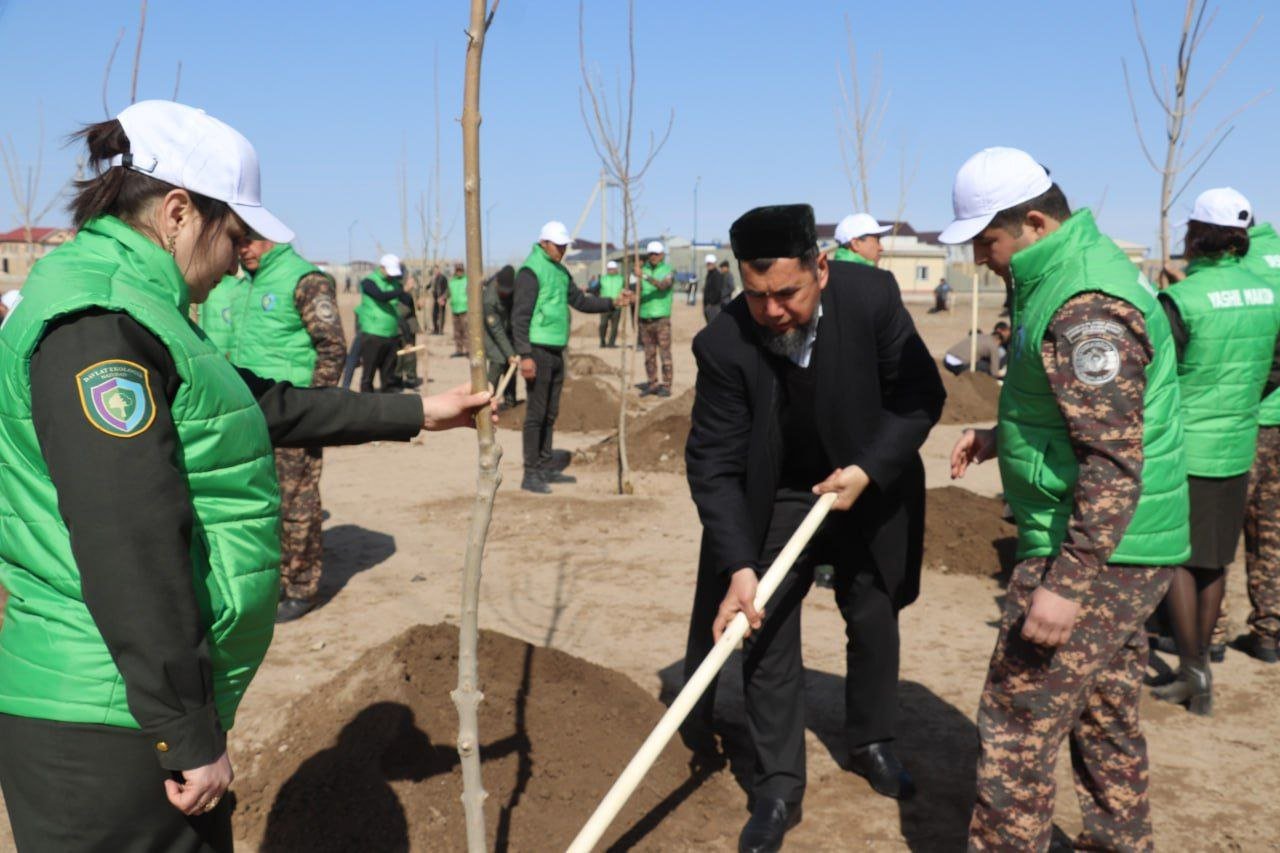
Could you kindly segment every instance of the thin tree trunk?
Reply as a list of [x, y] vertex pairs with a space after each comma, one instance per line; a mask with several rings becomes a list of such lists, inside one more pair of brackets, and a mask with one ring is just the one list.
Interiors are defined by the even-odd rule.
[[[469, 853], [483, 853], [487, 848], [484, 807], [487, 795], [483, 787], [479, 746], [478, 707], [484, 696], [478, 689], [478, 614], [482, 560], [494, 500], [500, 480], [499, 464], [501, 453], [487, 409], [476, 416], [479, 451], [477, 488], [468, 535], [464, 569], [462, 610], [459, 634], [459, 670], [457, 687], [451, 695], [460, 717], [457, 744], [463, 775], [463, 801]], [[487, 0], [472, 0], [465, 68], [464, 105], [462, 116], [464, 166], [464, 192], [468, 286], [468, 331], [472, 390], [480, 391], [487, 387], [483, 349], [482, 294], [483, 282], [479, 150], [481, 60], [488, 21], [486, 17]]]

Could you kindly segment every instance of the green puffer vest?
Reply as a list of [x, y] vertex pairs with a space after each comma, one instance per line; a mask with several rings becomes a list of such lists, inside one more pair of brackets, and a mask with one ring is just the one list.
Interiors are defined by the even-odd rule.
[[[1280, 237], [1271, 224], [1266, 223], [1249, 228], [1250, 248], [1244, 262], [1245, 267], [1259, 277], [1267, 281], [1274, 291], [1280, 296]], [[1260, 406], [1258, 420], [1260, 426], [1273, 426], [1280, 425], [1280, 390], [1276, 390], [1266, 397]]]
[[238, 704], [270, 644], [279, 589], [279, 493], [271, 444], [263, 414], [243, 380], [187, 317], [188, 289], [173, 261], [163, 250], [114, 217], [98, 217], [85, 224], [75, 238], [37, 263], [23, 289], [24, 301], [0, 336], [0, 580], [10, 593], [0, 637], [0, 713], [60, 721], [139, 728], [129, 709], [121, 676], [86, 606], [66, 528], [32, 422], [29, 381], [30, 359], [50, 321], [94, 306], [126, 313], [154, 334], [169, 350], [182, 381], [171, 408], [178, 439], [174, 463], [185, 476], [193, 511], [191, 555], [194, 588], [210, 652], [216, 707], [224, 729], [231, 729]]
[[623, 286], [623, 275], [615, 273], [602, 275], [600, 279], [600, 296], [605, 298], [616, 299], [621, 293]]
[[844, 246], [840, 246], [836, 250], [832, 257], [833, 261], [851, 262], [874, 267], [875, 266], [872, 262], [850, 249]]
[[1174, 343], [1168, 321], [1149, 282], [1115, 244], [1098, 232], [1090, 211], [1082, 210], [1069, 217], [1056, 232], [1014, 255], [1012, 261], [1015, 301], [1008, 370], [1000, 398], [998, 435], [999, 465], [1005, 493], [1018, 525], [1017, 560], [1058, 554], [1072, 511], [1078, 464], [1041, 359], [1041, 342], [1054, 313], [1072, 297], [1085, 292], [1103, 292], [1132, 304], [1143, 313], [1155, 355], [1146, 372], [1142, 491], [1132, 519], [1109, 562], [1120, 564], [1174, 565], [1189, 557], [1189, 506]]
[[461, 314], [468, 312], [468, 296], [467, 291], [468, 279], [465, 275], [449, 279], [448, 284], [450, 309], [452, 314]]
[[564, 347], [568, 343], [570, 327], [570, 311], [568, 303], [568, 288], [572, 277], [562, 265], [551, 260], [541, 245], [535, 243], [521, 268], [530, 270], [536, 276], [539, 285], [538, 294], [530, 322], [529, 335], [530, 343], [543, 346]]
[[658, 280], [663, 280], [673, 275], [673, 269], [665, 261], [654, 267], [645, 264], [642, 270], [639, 319], [657, 319], [671, 317], [674, 286], [665, 290], [657, 289], [645, 276]]
[[235, 346], [232, 350], [232, 363], [264, 378], [289, 382], [297, 387], [310, 387], [317, 357], [314, 345], [298, 310], [295, 298], [296, 288], [302, 277], [320, 271], [304, 259], [289, 244], [277, 244], [260, 258], [259, 269], [251, 275], [246, 293], [240, 304], [235, 323]]
[[[355, 312], [362, 333], [382, 337], [395, 337], [399, 330], [398, 319], [394, 302], [379, 302], [364, 294]], [[403, 289], [397, 283], [388, 280], [381, 269], [375, 269], [366, 278], [373, 281], [378, 289], [385, 293]]]
[[225, 275], [222, 280], [215, 286], [204, 303], [198, 306], [199, 325], [215, 346], [228, 359], [235, 345], [235, 318], [248, 287], [246, 278]]
[[1187, 277], [1162, 294], [1177, 307], [1189, 338], [1178, 366], [1189, 473], [1193, 476], [1223, 478], [1246, 473], [1252, 466], [1256, 448], [1260, 400], [1270, 370], [1280, 318], [1280, 304], [1268, 283], [1250, 272], [1236, 256], [1226, 256], [1215, 260], [1197, 259], [1189, 263]]

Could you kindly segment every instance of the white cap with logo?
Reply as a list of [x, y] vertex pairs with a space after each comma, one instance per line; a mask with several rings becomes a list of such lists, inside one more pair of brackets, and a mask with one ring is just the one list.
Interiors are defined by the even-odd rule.
[[379, 261], [379, 265], [386, 274], [393, 277], [402, 275], [403, 270], [401, 260], [397, 255], [389, 253], [383, 255]]
[[613, 260], [609, 260], [606, 264], [606, 270], [615, 270], [619, 268], [618, 262]]
[[993, 147], [982, 150], [967, 160], [957, 173], [953, 187], [953, 202], [954, 220], [938, 236], [941, 243], [955, 244], [967, 242], [984, 230], [999, 212], [1034, 199], [1049, 190], [1053, 183], [1046, 170], [1027, 153], [1018, 149], [1002, 147]]
[[717, 256], [714, 254], [707, 254], [704, 259], [704, 262], [708, 264], [713, 264], [717, 262]]
[[842, 219], [835, 229], [835, 239], [838, 244], [843, 245], [855, 239], [871, 235], [883, 234], [891, 230], [892, 226], [882, 226], [873, 217], [866, 213], [855, 213]]
[[117, 117], [129, 139], [131, 153], [112, 157], [111, 166], [121, 165], [161, 181], [225, 203], [258, 235], [277, 243], [293, 241], [294, 233], [261, 205], [259, 159], [251, 143], [236, 130], [198, 109], [171, 101], [147, 100], [128, 106]]
[[665, 248], [662, 242], [654, 240], [648, 243], [646, 247], [646, 254], [665, 254]]
[[569, 246], [572, 242], [570, 234], [567, 228], [562, 222], [556, 221], [550, 221], [542, 226], [538, 238], [539, 242], [545, 241], [550, 242], [558, 246]]
[[1251, 204], [1242, 194], [1230, 187], [1207, 189], [1197, 197], [1189, 220], [1212, 225], [1231, 227], [1247, 228], [1253, 217]]

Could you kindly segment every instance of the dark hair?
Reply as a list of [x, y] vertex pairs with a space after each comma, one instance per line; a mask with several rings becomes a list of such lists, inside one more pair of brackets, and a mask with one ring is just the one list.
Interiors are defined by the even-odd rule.
[[[801, 266], [816, 273], [818, 264], [819, 251], [816, 245], [804, 252], [798, 259]], [[774, 258], [760, 258], [740, 261], [740, 264], [745, 264], [758, 273], [766, 273], [778, 259]]]
[[1002, 331], [1010, 331], [1010, 326], [1008, 322], [1002, 321], [998, 321], [993, 328], [993, 332]]
[[[87, 145], [92, 177], [74, 182], [75, 193], [67, 208], [73, 215], [74, 226], [78, 229], [96, 215], [114, 215], [137, 229], [141, 224], [139, 218], [149, 203], [175, 189], [174, 185], [156, 179], [122, 165], [113, 166], [109, 163], [115, 155], [128, 155], [131, 150], [130, 142], [119, 120], [111, 120], [89, 125], [72, 135], [71, 141], [83, 140]], [[197, 243], [207, 246], [220, 234], [233, 211], [225, 202], [186, 190], [203, 221]]]
[[1191, 219], [1187, 225], [1184, 246], [1184, 253], [1188, 259], [1204, 257], [1213, 258], [1229, 255], [1244, 257], [1249, 251], [1250, 242], [1247, 229], [1242, 227], [1214, 225]]
[[510, 304], [513, 297], [515, 281], [515, 269], [510, 265], [505, 265], [494, 275], [495, 289], [500, 300], [505, 304]]
[[730, 266], [729, 260], [721, 260], [718, 266], [722, 268], [726, 268]]
[[1034, 210], [1042, 213], [1060, 222], [1070, 218], [1071, 211], [1065, 195], [1055, 182], [1050, 188], [1040, 195], [1027, 201], [1001, 211], [996, 214], [988, 227], [998, 227], [1008, 232], [1015, 237], [1021, 234], [1027, 214]]

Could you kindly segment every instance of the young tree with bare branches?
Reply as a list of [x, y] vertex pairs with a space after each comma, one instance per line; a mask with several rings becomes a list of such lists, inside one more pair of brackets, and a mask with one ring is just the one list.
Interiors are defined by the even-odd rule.
[[[589, 67], [586, 54], [585, 21], [585, 0], [579, 0], [579, 52], [583, 87], [580, 91], [580, 108], [588, 136], [610, 182], [619, 186], [622, 200], [622, 241], [624, 248], [624, 269], [628, 275], [639, 263], [634, 203], [643, 178], [668, 139], [674, 123], [674, 109], [670, 112], [667, 125], [660, 137], [650, 132], [648, 149], [644, 157], [632, 159], [636, 89], [635, 2], [627, 0], [627, 42], [626, 97], [611, 105], [603, 90], [603, 83], [598, 72]], [[621, 366], [618, 447], [618, 494], [633, 494], [634, 490], [627, 458], [626, 423], [627, 402], [635, 361], [632, 346], [621, 347]], [[631, 340], [629, 326], [638, 322], [639, 300], [623, 313], [621, 337], [626, 343]], [[601, 234], [602, 243], [607, 242], [606, 236]]]
[[[34, 164], [24, 165], [11, 135], [0, 141], [0, 157], [3, 161], [12, 196], [14, 200], [17, 219], [22, 230], [27, 249], [27, 269], [34, 263], [35, 247], [33, 231], [50, 212], [63, 196], [66, 185], [60, 188], [44, 204], [40, 204], [40, 186], [43, 168], [44, 130], [42, 106], [37, 107], [38, 136]], [[83, 161], [78, 161], [75, 179], [80, 178], [83, 168]]]
[[845, 26], [850, 68], [848, 80], [838, 64], [837, 73], [841, 95], [841, 103], [837, 111], [837, 125], [841, 139], [841, 157], [854, 206], [870, 214], [869, 184], [871, 172], [881, 153], [879, 135], [889, 100], [888, 92], [881, 93], [881, 68], [877, 57], [869, 86], [864, 94], [858, 67], [856, 45], [849, 16], [845, 14]]
[[[1191, 69], [1204, 40], [1217, 16], [1218, 8], [1209, 9], [1208, 0], [1186, 0], [1174, 67], [1161, 66], [1158, 75], [1144, 36], [1137, 0], [1131, 0], [1132, 16], [1150, 90], [1164, 118], [1165, 151], [1162, 165], [1158, 162], [1145, 137], [1127, 64], [1122, 58], [1122, 70], [1135, 129], [1141, 149], [1149, 165], [1161, 176], [1160, 213], [1161, 269], [1168, 266], [1170, 255], [1169, 213], [1173, 205], [1234, 129], [1230, 122], [1270, 92], [1264, 91], [1227, 115], [1188, 152], [1191, 127], [1207, 97], [1257, 30], [1262, 20], [1261, 15], [1196, 95], [1188, 96]], [[1190, 173], [1179, 185], [1179, 176], [1188, 169]]]

